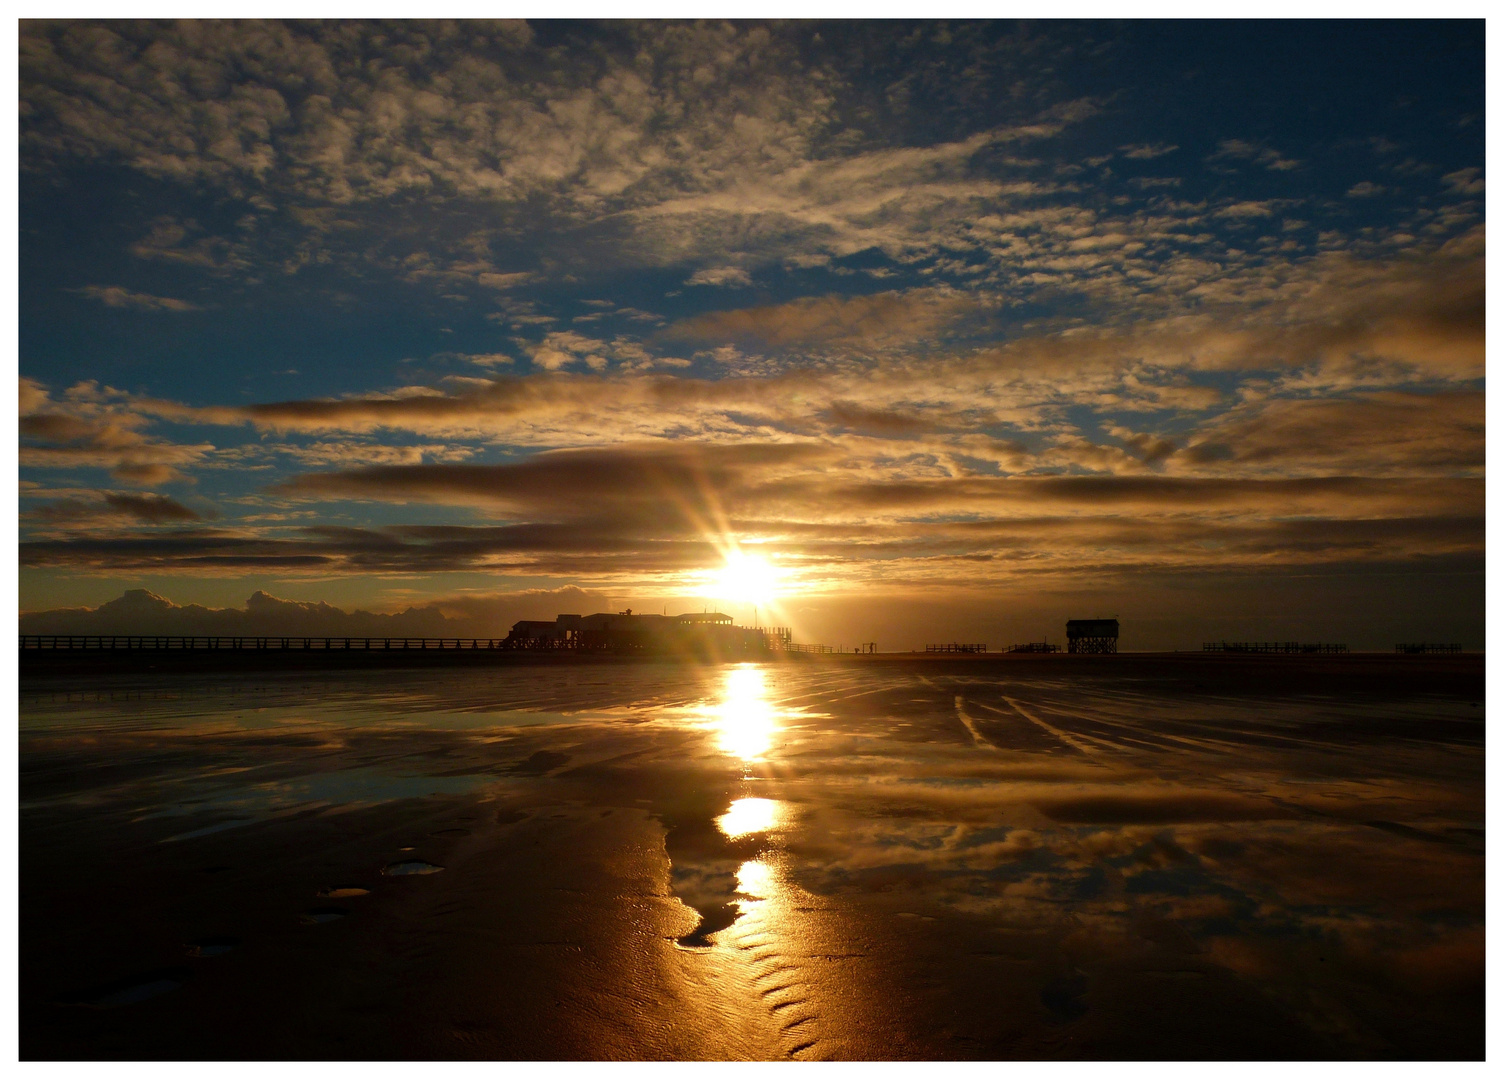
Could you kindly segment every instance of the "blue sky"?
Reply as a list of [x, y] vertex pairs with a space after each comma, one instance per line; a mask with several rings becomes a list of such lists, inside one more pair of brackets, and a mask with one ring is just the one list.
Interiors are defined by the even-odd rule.
[[1287, 597], [1289, 626], [1307, 625], [1312, 595], [1388, 600], [1396, 623], [1482, 638], [1484, 59], [1482, 21], [1216, 23], [23, 23], [21, 28], [20, 295], [22, 610], [95, 604], [143, 586], [181, 603], [239, 605], [252, 590], [381, 611], [426, 604], [506, 615], [568, 587], [613, 604], [710, 600], [727, 549], [758, 551], [781, 571], [786, 614], [826, 637], [857, 639], [876, 616], [852, 598], [966, 614], [993, 597], [1054, 616], [1054, 596], [1130, 609], [1170, 583], [1202, 593], [1143, 642], [1162, 647], [1214, 631], [1218, 589]]

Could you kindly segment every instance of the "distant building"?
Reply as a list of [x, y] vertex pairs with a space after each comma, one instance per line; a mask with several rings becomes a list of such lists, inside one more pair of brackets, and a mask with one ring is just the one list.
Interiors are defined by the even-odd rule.
[[1115, 619], [1100, 620], [1067, 620], [1068, 653], [1103, 654], [1116, 653], [1119, 633], [1119, 622]]
[[506, 648], [534, 650], [565, 649], [676, 655], [699, 659], [721, 659], [759, 656], [790, 647], [788, 630], [736, 627], [731, 616], [720, 612], [687, 613], [676, 616], [633, 613], [630, 609], [619, 613], [600, 613], [589, 615], [561, 614], [552, 622], [525, 620], [515, 623], [505, 643]]

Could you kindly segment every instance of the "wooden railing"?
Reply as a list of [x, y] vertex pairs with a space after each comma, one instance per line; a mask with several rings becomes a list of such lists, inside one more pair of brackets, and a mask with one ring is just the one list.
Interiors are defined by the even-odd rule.
[[27, 650], [285, 650], [494, 649], [514, 648], [517, 644], [504, 639], [327, 637], [295, 636], [243, 636], [239, 637], [154, 635], [20, 635], [20, 649]]

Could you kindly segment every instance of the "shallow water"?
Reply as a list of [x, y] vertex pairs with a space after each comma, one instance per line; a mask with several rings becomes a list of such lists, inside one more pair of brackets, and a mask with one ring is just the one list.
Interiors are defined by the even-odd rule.
[[[509, 950], [538, 949], [575, 1034], [509, 1030], [518, 1018], [439, 1019], [391, 1044], [391, 1055], [610, 1057], [1466, 1057], [1482, 1055], [1483, 857], [1483, 708], [1466, 693], [1295, 693], [1129, 666], [908, 664], [687, 667], [641, 664], [314, 676], [141, 677], [65, 686], [35, 680], [21, 692], [22, 941], [49, 935], [48, 896], [69, 896], [93, 831], [169, 867], [225, 862], [266, 889], [290, 887], [293, 863], [241, 866], [236, 847], [324, 853], [325, 878], [307, 882], [302, 901], [350, 874], [327, 830], [378, 819], [395, 840], [359, 863], [373, 892], [337, 928], [389, 944], [398, 911], [424, 906], [423, 948], [447, 957], [493, 936]], [[131, 973], [43, 967], [23, 950], [23, 1054], [53, 1038], [84, 1038], [49, 1014], [27, 1027], [27, 1001]], [[508, 903], [561, 923], [568, 937], [536, 940], [498, 913]], [[273, 1043], [246, 1056], [349, 1056], [337, 1042]], [[135, 999], [166, 1026], [175, 1001], [215, 1004], [204, 986], [194, 994]], [[458, 962], [422, 972], [438, 987], [464, 983]], [[536, 895], [546, 875], [573, 874], [560, 899]], [[222, 965], [256, 952], [255, 936], [225, 924], [245, 942]], [[39, 855], [43, 847], [79, 852], [68, 864]], [[470, 946], [445, 934], [445, 920], [473, 935]], [[142, 1055], [176, 1056], [136, 1035]], [[84, 935], [120, 933], [102, 917]], [[358, 935], [320, 948], [361, 950]], [[145, 903], [142, 923], [171, 918]]]

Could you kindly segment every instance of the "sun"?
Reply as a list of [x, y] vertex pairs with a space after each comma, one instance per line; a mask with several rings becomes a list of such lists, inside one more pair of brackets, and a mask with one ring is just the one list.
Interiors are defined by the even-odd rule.
[[765, 558], [738, 551], [727, 553], [724, 567], [713, 574], [711, 583], [717, 598], [745, 604], [768, 606], [777, 600], [779, 588], [779, 573], [776, 567]]

